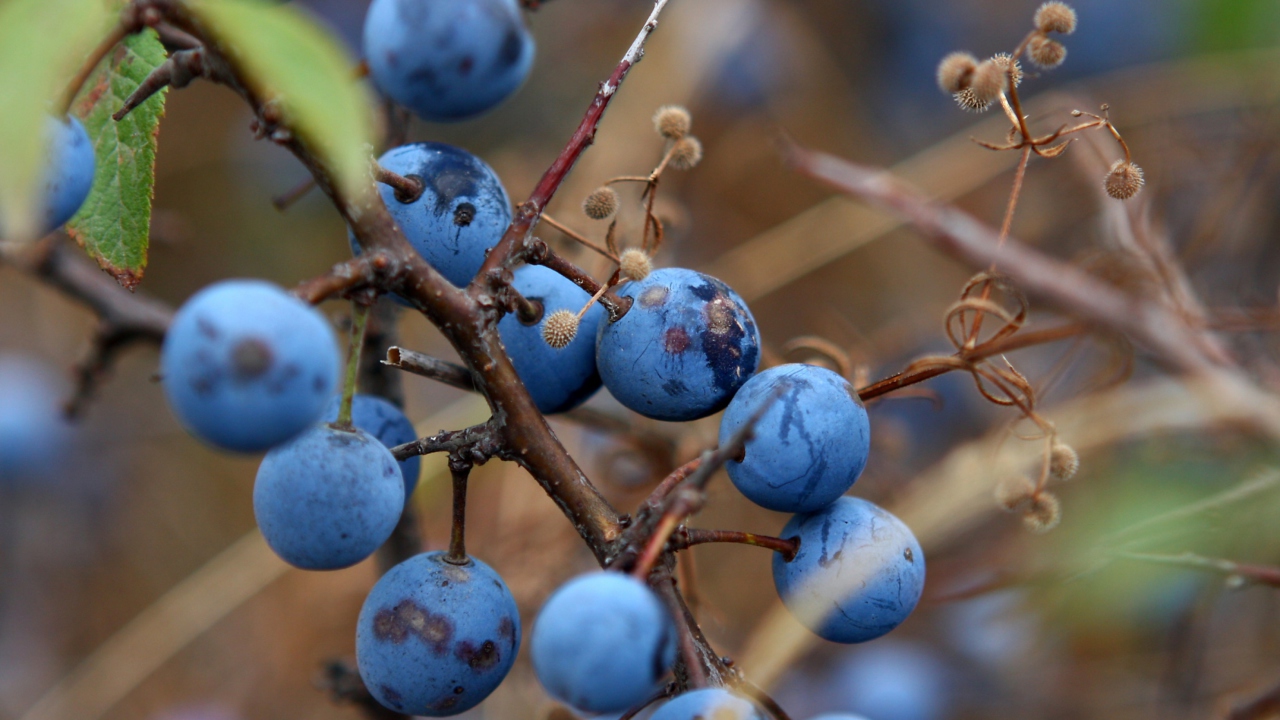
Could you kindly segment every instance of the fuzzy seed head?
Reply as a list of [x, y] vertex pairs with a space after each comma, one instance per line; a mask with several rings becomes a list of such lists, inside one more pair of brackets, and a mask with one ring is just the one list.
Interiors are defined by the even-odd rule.
[[696, 166], [702, 158], [703, 152], [702, 145], [696, 137], [686, 136], [676, 141], [674, 145], [670, 165], [679, 170], [689, 170]]
[[1073, 478], [1079, 469], [1079, 457], [1077, 452], [1067, 444], [1055, 441], [1050, 451], [1049, 473], [1055, 479], [1064, 481]]
[[637, 281], [644, 280], [653, 270], [652, 261], [648, 255], [639, 249], [632, 248], [626, 250], [621, 254], [619, 266], [622, 277], [628, 280]]
[[1121, 160], [1113, 164], [1104, 181], [1104, 187], [1108, 195], [1114, 199], [1125, 200], [1132, 198], [1141, 190], [1144, 184], [1144, 175], [1142, 169], [1135, 164]]
[[583, 213], [592, 220], [603, 220], [612, 217], [616, 212], [619, 206], [619, 196], [613, 188], [606, 186], [601, 186], [586, 197], [583, 203]]
[[669, 105], [658, 108], [653, 118], [656, 131], [662, 136], [671, 140], [677, 140], [686, 136], [691, 130], [691, 116], [687, 109], [680, 106]]
[[940, 88], [945, 92], [954, 94], [963, 90], [969, 86], [972, 75], [978, 64], [977, 60], [972, 54], [965, 52], [953, 52], [942, 59], [937, 69], [937, 81]]
[[576, 336], [579, 325], [579, 319], [575, 314], [567, 310], [558, 310], [544, 320], [542, 331], [543, 338], [548, 345], [554, 349], [562, 349], [572, 342]]
[[1055, 32], [1063, 34], [1071, 34], [1075, 30], [1077, 23], [1077, 16], [1074, 9], [1062, 2], [1053, 1], [1044, 3], [1039, 7], [1034, 16], [1034, 26], [1042, 32]]
[[991, 60], [1008, 73], [1011, 70], [1012, 85], [1015, 87], [1020, 86], [1024, 76], [1020, 63], [1008, 53], [999, 53], [991, 57]]
[[979, 64], [974, 71], [968, 91], [972, 93], [975, 104], [988, 105], [998, 99], [1000, 95], [1008, 89], [1008, 77], [1005, 68], [993, 58]]
[[1057, 67], [1065, 60], [1067, 49], [1061, 43], [1038, 34], [1027, 45], [1027, 57], [1037, 66], [1048, 69]]
[[981, 113], [989, 109], [991, 105], [991, 100], [980, 100], [971, 88], [966, 88], [952, 95], [959, 106], [966, 111]]
[[1061, 509], [1059, 499], [1049, 492], [1041, 492], [1031, 498], [1030, 502], [1023, 515], [1023, 522], [1029, 530], [1038, 534], [1047, 533], [1058, 525], [1061, 519]]
[[1026, 476], [1015, 476], [1004, 479], [997, 484], [995, 490], [995, 499], [998, 506], [1008, 512], [1017, 512], [1027, 506], [1035, 492], [1035, 486]]

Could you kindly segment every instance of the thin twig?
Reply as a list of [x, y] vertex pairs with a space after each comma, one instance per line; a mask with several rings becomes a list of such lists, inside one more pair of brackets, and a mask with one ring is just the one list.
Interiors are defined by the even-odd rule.
[[708, 543], [732, 543], [743, 544], [766, 548], [781, 554], [788, 562], [794, 558], [799, 549], [799, 537], [785, 539], [739, 531], [698, 529], [694, 528], [685, 528], [676, 533], [669, 544], [670, 549], [677, 550]]
[[455, 456], [450, 458], [449, 465], [452, 477], [453, 503], [450, 546], [445, 558], [448, 562], [458, 565], [466, 564], [468, 560], [465, 544], [466, 499], [469, 475], [473, 465], [471, 461]]
[[474, 392], [476, 388], [472, 373], [466, 367], [394, 345], [387, 350], [385, 365], [435, 380], [460, 389]]

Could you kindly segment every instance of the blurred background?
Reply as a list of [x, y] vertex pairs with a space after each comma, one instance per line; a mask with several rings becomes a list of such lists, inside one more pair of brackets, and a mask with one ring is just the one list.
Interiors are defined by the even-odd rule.
[[[872, 719], [1213, 717], [1280, 682], [1280, 605], [1275, 590], [1222, 572], [1115, 556], [1117, 546], [1159, 556], [1196, 555], [1280, 566], [1280, 473], [1275, 448], [1208, 411], [1179, 384], [1117, 342], [1077, 339], [1009, 356], [1037, 389], [1042, 412], [1083, 456], [1080, 476], [1060, 488], [1062, 525], [1036, 536], [991, 500], [998, 480], [1026, 469], [1039, 448], [1009, 411], [984, 402], [966, 375], [949, 375], [872, 405], [872, 462], [853, 491], [898, 513], [923, 541], [931, 573], [920, 609], [894, 634], [860, 647], [817, 641], [779, 610], [764, 549], [707, 545], [685, 554], [691, 599], [712, 642], [799, 720], [827, 711], [857, 711]], [[693, 267], [720, 277], [747, 298], [775, 360], [794, 337], [818, 335], [838, 345], [871, 381], [892, 373], [922, 354], [949, 351], [941, 319], [972, 272], [930, 250], [912, 231], [785, 170], [775, 148], [780, 130], [807, 145], [896, 173], [998, 226], [1017, 159], [972, 145], [970, 136], [1001, 142], [1005, 120], [963, 112], [934, 85], [935, 63], [953, 49], [984, 56], [1012, 49], [1029, 29], [1037, 0], [671, 0], [660, 27], [549, 213], [594, 239], [605, 230], [578, 211], [583, 196], [609, 177], [648, 173], [663, 151], [649, 119], [661, 104], [687, 105], [707, 156], [692, 172], [664, 174], [658, 205], [669, 231], [657, 263]], [[47, 471], [0, 474], [0, 718], [223, 720], [359, 717], [317, 690], [325, 661], [353, 655], [355, 614], [377, 575], [373, 561], [330, 574], [287, 569], [255, 535], [250, 493], [258, 459], [217, 454], [186, 435], [164, 404], [153, 348], [127, 352], [79, 424], [65, 432]], [[1105, 168], [1121, 155], [1109, 136], [1088, 135], [1057, 161], [1032, 160], [1013, 230], [1014, 237], [1138, 289], [1151, 278], [1141, 251], [1154, 241], [1170, 249], [1207, 308], [1275, 308], [1280, 277], [1280, 4], [1270, 0], [1076, 0], [1080, 23], [1061, 69], [1029, 76], [1022, 86], [1033, 125], [1045, 131], [1105, 103], [1147, 175], [1148, 190], [1123, 207], [1100, 192]], [[306, 177], [284, 150], [251, 139], [249, 110], [228, 90], [199, 82], [170, 95], [161, 131], [151, 259], [141, 290], [175, 304], [217, 278], [256, 275], [290, 286], [348, 256], [345, 226], [318, 192], [279, 213], [270, 202]], [[549, 0], [528, 17], [539, 52], [530, 82], [494, 113], [459, 125], [413, 124], [410, 138], [456, 143], [490, 162], [515, 200], [527, 195], [650, 10], [648, 0]], [[513, 466], [494, 462], [472, 475], [468, 549], [503, 574], [520, 603], [526, 627], [555, 586], [592, 566], [589, 554], [535, 482]], [[72, 364], [85, 352], [95, 318], [84, 308], [13, 269], [0, 266], [0, 412], [53, 424]], [[617, 508], [630, 511], [665, 472], [715, 443], [717, 419], [677, 427], [630, 416], [602, 391], [588, 406], [627, 420], [629, 435], [555, 419], [555, 429]], [[466, 394], [407, 375], [405, 408], [423, 434], [482, 420], [484, 405]], [[506, 684], [466, 717], [541, 720], [554, 712], [522, 655]], [[751, 505], [719, 477], [697, 526], [775, 534], [788, 518]], [[428, 462], [414, 500], [432, 548], [448, 543], [448, 493], [440, 464]], [[1250, 326], [1225, 338], [1262, 386], [1280, 383], [1276, 336]], [[359, 52], [360, 0], [298, 1]], [[401, 345], [448, 358], [453, 352], [423, 317], [400, 317]], [[603, 277], [605, 269], [546, 225], [538, 233]], [[624, 196], [623, 242], [639, 237], [638, 197]], [[1032, 329], [1060, 324], [1051, 307], [1032, 307]], [[335, 302], [322, 308], [340, 323], [348, 308]]]

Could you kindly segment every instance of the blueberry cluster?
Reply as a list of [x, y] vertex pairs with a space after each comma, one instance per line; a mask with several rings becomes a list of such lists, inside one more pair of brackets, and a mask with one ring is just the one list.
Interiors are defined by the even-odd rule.
[[[783, 535], [799, 545], [791, 556], [775, 555], [774, 582], [784, 603], [816, 634], [841, 643], [876, 639], [900, 624], [918, 603], [924, 579], [924, 553], [906, 525], [870, 502], [845, 496], [866, 465], [871, 440], [867, 414], [854, 388], [840, 375], [816, 366], [792, 364], [761, 371], [761, 334], [744, 300], [720, 280], [686, 268], [653, 269], [649, 245], [617, 254], [617, 281], [593, 296], [558, 271], [537, 264], [516, 267], [510, 282], [525, 311], [504, 314], [495, 330], [534, 403], [543, 414], [570, 411], [604, 387], [625, 407], [655, 420], [688, 422], [722, 411], [721, 444], [752, 430], [741, 454], [726, 465], [731, 481], [745, 496], [765, 508], [794, 514]], [[321, 571], [348, 567], [370, 556], [392, 533], [418, 478], [419, 459], [397, 461], [388, 448], [415, 440], [415, 429], [399, 409], [379, 398], [354, 395], [347, 415], [338, 401], [340, 357], [331, 325], [316, 310], [268, 282], [230, 279], [198, 292], [178, 311], [161, 352], [163, 383], [175, 415], [199, 438], [224, 450], [266, 453], [258, 472], [252, 502], [261, 532], [276, 554], [297, 567]], [[522, 630], [517, 604], [501, 576], [457, 542], [449, 551], [419, 554], [390, 569], [373, 587], [359, 615], [355, 638], [358, 669], [372, 697], [396, 712], [424, 717], [463, 714], [485, 699], [507, 676], [520, 649]], [[430, 120], [459, 120], [489, 109], [516, 90], [529, 70], [534, 49], [515, 0], [373, 0], [365, 25], [365, 50], [372, 79], [388, 96]], [[552, 594], [536, 617], [529, 639], [532, 668], [549, 695], [585, 714], [622, 713], [657, 692], [676, 661], [679, 626], [668, 604], [638, 577], [608, 570], [575, 577]], [[491, 167], [467, 151], [443, 143], [412, 143], [391, 149], [379, 159], [380, 170], [399, 176], [419, 191], [380, 183], [383, 201], [408, 242], [429, 265], [455, 286], [469, 286], [512, 220], [510, 197]], [[682, 694], [657, 709], [657, 720], [764, 717], [752, 701], [709, 687]], [[663, 165], [691, 168], [702, 155], [683, 109], [665, 107], [655, 120], [669, 147]], [[595, 220], [617, 213], [618, 194], [607, 186], [596, 191], [583, 210]], [[599, 302], [609, 289], [611, 316]]]

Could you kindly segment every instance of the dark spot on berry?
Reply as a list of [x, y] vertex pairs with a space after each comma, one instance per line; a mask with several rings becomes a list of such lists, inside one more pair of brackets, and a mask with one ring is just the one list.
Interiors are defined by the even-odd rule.
[[663, 340], [663, 346], [666, 352], [670, 354], [680, 354], [689, 349], [691, 345], [691, 341], [687, 331], [683, 327], [678, 326], [667, 329], [664, 333]]
[[707, 329], [701, 333], [702, 346], [708, 365], [715, 377], [715, 384], [727, 398], [753, 373], [757, 363], [758, 349], [754, 340], [748, 340], [748, 329], [742, 318], [742, 309], [726, 295], [720, 295], [707, 303], [702, 310]]
[[434, 196], [433, 214], [440, 216], [450, 212], [457, 200], [462, 197], [480, 197], [480, 184], [487, 180], [482, 170], [475, 164], [465, 159], [446, 157], [436, 164], [434, 174], [424, 178], [428, 183]]
[[256, 379], [270, 370], [274, 360], [270, 346], [263, 340], [256, 338], [247, 338], [236, 343], [231, 352], [231, 365], [236, 379], [244, 381]]
[[442, 587], [447, 587], [449, 586], [449, 582], [446, 578], [445, 580], [441, 580], [439, 584], [441, 588]]
[[454, 211], [453, 223], [459, 227], [467, 227], [472, 223], [476, 215], [476, 208], [472, 203], [463, 202]]
[[473, 70], [475, 63], [474, 58], [468, 54], [461, 59], [458, 65], [458, 74], [465, 77]]
[[441, 712], [448, 710], [457, 704], [457, 698], [451, 696], [445, 698], [437, 703], [429, 705], [430, 709]]
[[437, 654], [445, 654], [453, 635], [453, 622], [443, 614], [434, 614], [410, 600], [406, 599], [391, 608], [385, 608], [376, 614], [373, 621], [374, 634], [376, 638], [396, 644], [403, 643], [410, 635], [415, 636], [428, 645]]
[[696, 297], [706, 302], [710, 302], [719, 294], [721, 294], [720, 289], [716, 285], [720, 283], [712, 281], [700, 285], [690, 286], [690, 292]]
[[909, 562], [914, 563], [914, 554], [910, 547], [904, 549], [903, 557]]
[[495, 643], [488, 639], [478, 648], [469, 641], [462, 641], [456, 646], [455, 655], [458, 659], [464, 661], [475, 671], [482, 671], [494, 667], [500, 660], [500, 653]]
[[385, 684], [381, 684], [380, 689], [384, 697], [390, 704], [395, 705], [399, 710], [402, 700], [402, 696], [397, 690]]
[[201, 317], [197, 317], [195, 321], [198, 333], [210, 340], [217, 340], [220, 334], [216, 326], [211, 322], [205, 318]]
[[453, 689], [453, 693], [456, 695], [462, 695], [465, 691], [464, 687], [460, 686], [455, 686]]
[[499, 52], [498, 61], [499, 65], [505, 67], [509, 67], [515, 64], [519, 60], [523, 46], [522, 34], [517, 27], [513, 26], [508, 29]]
[[664, 286], [653, 286], [643, 291], [639, 298], [641, 306], [645, 308], [649, 308], [661, 305], [666, 302], [669, 292], [668, 288]]
[[314, 392], [319, 393], [327, 392], [328, 384], [327, 380], [322, 375], [317, 375], [313, 377], [312, 384], [312, 388]]
[[673, 378], [665, 381], [661, 387], [667, 394], [673, 396], [682, 394], [688, 392], [688, 388], [682, 381]]
[[514, 649], [516, 642], [515, 626], [513, 620], [509, 617], [504, 616], [499, 623], [498, 631], [500, 636], [508, 640], [510, 646]]

